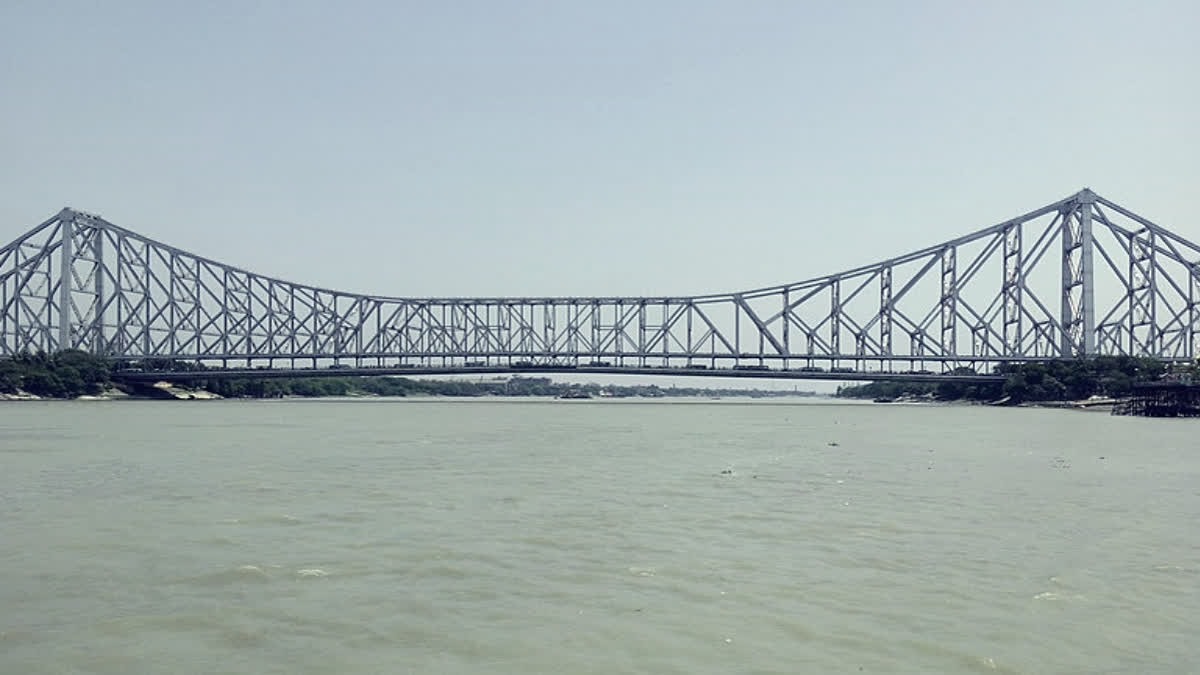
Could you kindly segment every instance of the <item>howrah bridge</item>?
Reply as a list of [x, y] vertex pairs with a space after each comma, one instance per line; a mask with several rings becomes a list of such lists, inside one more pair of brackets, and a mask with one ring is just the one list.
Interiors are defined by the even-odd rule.
[[1127, 355], [1187, 362], [1200, 354], [1200, 246], [1085, 188], [1063, 199], [952, 239], [878, 262], [776, 286], [708, 295], [560, 297], [417, 297], [373, 295], [328, 289], [271, 277], [185, 251], [114, 224], [100, 216], [67, 207], [0, 248], [0, 358], [29, 352], [77, 349], [116, 360], [132, 378], [147, 360], [197, 363], [229, 373], [273, 377], [305, 375], [332, 368], [344, 374], [391, 374], [558, 371], [843, 379], [940, 379], [950, 376], [983, 380], [996, 363]]

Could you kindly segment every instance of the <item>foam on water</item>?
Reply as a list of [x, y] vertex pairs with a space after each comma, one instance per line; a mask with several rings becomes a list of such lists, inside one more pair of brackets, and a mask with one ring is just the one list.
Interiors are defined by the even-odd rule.
[[178, 583], [200, 586], [219, 586], [246, 583], [264, 583], [270, 581], [271, 575], [266, 569], [257, 565], [240, 565], [181, 579]]

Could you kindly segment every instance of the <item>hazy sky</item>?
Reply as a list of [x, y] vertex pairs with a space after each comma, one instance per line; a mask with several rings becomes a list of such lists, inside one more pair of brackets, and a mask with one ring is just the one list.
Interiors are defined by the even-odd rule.
[[923, 247], [1041, 206], [1086, 186], [1194, 240], [1200, 240], [1196, 201], [1200, 175], [1200, 2], [1173, 2], [565, 2], [67, 2], [0, 0], [0, 238], [4, 243], [66, 205], [102, 214], [113, 222], [202, 255], [288, 279], [348, 290], [405, 296], [494, 295], [681, 294], [735, 290], [808, 278]]

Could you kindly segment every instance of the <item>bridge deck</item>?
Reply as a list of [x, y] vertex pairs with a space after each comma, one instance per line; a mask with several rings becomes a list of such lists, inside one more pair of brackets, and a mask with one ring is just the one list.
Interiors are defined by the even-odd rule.
[[890, 381], [988, 383], [1002, 382], [1004, 377], [1000, 375], [915, 373], [887, 372], [883, 371], [823, 372], [786, 370], [608, 367], [530, 366], [453, 366], [445, 367], [290, 369], [217, 369], [198, 371], [119, 371], [113, 375], [118, 379], [133, 382], [157, 381], [161, 380], [182, 381], [240, 378], [275, 378], [444, 375], [504, 374], [513, 375], [565, 374], [616, 375], [644, 375], [659, 376], [844, 381]]

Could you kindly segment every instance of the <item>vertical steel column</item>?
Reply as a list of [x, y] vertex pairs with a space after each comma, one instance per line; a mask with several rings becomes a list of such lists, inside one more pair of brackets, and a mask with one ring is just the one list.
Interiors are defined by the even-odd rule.
[[[364, 315], [364, 311], [370, 312], [364, 309], [365, 299], [360, 297], [355, 299], [356, 313], [354, 327], [354, 345], [356, 365], [361, 368], [363, 363], [364, 343], [364, 325], [370, 314]], [[271, 306], [273, 298], [268, 299], [267, 311], [272, 311]], [[465, 343], [466, 340], [464, 331], [464, 342], [463, 349], [466, 350]], [[271, 343], [275, 342], [272, 338]]]
[[1158, 244], [1154, 231], [1148, 231], [1149, 262], [1149, 291], [1148, 295], [1149, 313], [1149, 327], [1147, 341], [1150, 347], [1149, 356], [1162, 356], [1162, 347], [1161, 341], [1162, 333], [1157, 318], [1158, 294], [1157, 280], [1158, 272], [1157, 252]]
[[[19, 337], [14, 330], [10, 348], [9, 335], [9, 315], [14, 312], [9, 309], [10, 305], [9, 296], [9, 279], [15, 289], [18, 278], [15, 273], [9, 277], [0, 281], [0, 354], [15, 354], [19, 346]], [[13, 254], [14, 272], [19, 269], [19, 247]]]
[[[288, 305], [290, 334], [290, 352], [297, 355], [300, 351], [300, 337], [299, 333], [301, 329], [300, 322], [297, 321], [296, 306], [297, 287], [293, 285], [289, 285]], [[226, 315], [227, 321], [228, 306], [224, 306], [221, 311]]]
[[510, 302], [506, 302], [498, 306], [497, 311], [497, 329], [503, 345], [503, 350], [507, 353], [510, 365], [515, 352], [515, 346], [513, 343], [513, 333], [512, 329], [514, 305]]
[[[37, 349], [50, 353], [65, 347], [56, 346], [58, 339], [56, 335], [56, 321], [61, 324], [61, 317], [55, 315], [55, 309], [60, 306], [59, 299], [55, 297], [55, 275], [61, 275], [63, 263], [61, 259], [56, 261], [51, 252], [47, 252], [42, 262], [35, 262], [35, 270], [43, 266], [46, 269], [37, 271], [44, 277], [45, 285], [30, 289], [28, 284], [33, 278], [27, 279], [25, 284], [29, 299], [43, 303], [38, 311], [44, 311], [45, 315], [44, 321], [36, 321], [31, 327], [37, 330], [36, 336], [27, 342], [32, 346], [36, 345]], [[63, 254], [61, 245], [58, 253]], [[44, 245], [49, 246], [51, 242], [47, 241]], [[54, 269], [57, 263], [59, 270]], [[61, 294], [61, 281], [59, 290]], [[37, 259], [35, 255], [30, 257]]]
[[782, 293], [782, 307], [781, 312], [782, 330], [782, 334], [784, 350], [784, 356], [782, 364], [783, 369], [787, 370], [789, 367], [789, 357], [791, 353], [790, 344], [790, 334], [789, 305], [790, 293], [788, 288], [785, 288]]
[[116, 259], [113, 275], [114, 281], [115, 304], [114, 344], [112, 344], [112, 351], [118, 354], [126, 354], [129, 347], [127, 343], [127, 330], [124, 311], [127, 300], [124, 273], [124, 249], [126, 244], [123, 236], [115, 232], [113, 236], [114, 251]]
[[624, 311], [624, 300], [618, 300], [614, 308], [615, 318], [613, 331], [614, 337], [613, 354], [620, 360], [625, 347], [624, 342], [627, 335], [625, 331], [627, 322], [626, 315]]
[[1186, 346], [1188, 356], [1193, 360], [1200, 359], [1200, 262], [1188, 266], [1189, 282], [1188, 323], [1189, 327], [1188, 342]]
[[1022, 290], [1023, 284], [1022, 251], [1022, 225], [1019, 221], [1007, 225], [1003, 234], [1003, 281], [1001, 290], [1003, 354], [1007, 356], [1021, 356], [1022, 336]]
[[[276, 294], [276, 283], [272, 280], [266, 280], [265, 287], [266, 299], [265, 303], [266, 319], [266, 331], [267, 337], [266, 342], [269, 353], [277, 353], [282, 349], [279, 340], [280, 325]], [[197, 267], [197, 277], [201, 276], [200, 271]]]
[[740, 359], [741, 351], [740, 340], [741, 310], [741, 304], [736, 302], [734, 304], [734, 354], [735, 362]]
[[1075, 357], [1095, 354], [1094, 293], [1092, 214], [1095, 195], [1084, 189], [1070, 209], [1061, 213], [1062, 263], [1061, 336], [1059, 352], [1062, 357]]
[[[192, 320], [191, 329], [192, 336], [188, 342], [195, 344], [193, 350], [197, 356], [201, 354], [203, 348], [200, 330], [202, 323], [202, 300], [201, 287], [202, 283], [200, 263], [198, 259], [193, 259], [193, 265], [191, 283]], [[269, 301], [266, 310], [270, 311]]]
[[598, 359], [601, 339], [600, 316], [600, 308], [599, 301], [597, 300], [592, 303], [590, 312], [591, 332], [591, 339], [589, 352], [594, 359]]
[[941, 343], [940, 347], [943, 354], [950, 355], [958, 355], [956, 328], [958, 293], [956, 271], [956, 247], [948, 247], [941, 252], [941, 295], [940, 299], [941, 337]]
[[151, 267], [150, 248], [148, 244], [143, 243], [141, 250], [141, 261], [143, 274], [142, 283], [142, 294], [143, 318], [142, 333], [143, 351], [142, 356], [147, 357], [151, 356], [152, 340], [150, 327], [152, 318], [151, 285], [153, 281]]
[[231, 292], [230, 273], [228, 268], [222, 269], [222, 294], [221, 307], [223, 328], [220, 340], [221, 348], [221, 352], [226, 355], [231, 353], [230, 332], [230, 296]]
[[566, 347], [569, 352], [575, 354], [579, 354], [578, 341], [578, 331], [579, 311], [577, 301], [571, 300], [566, 306]]
[[525, 303], [519, 301], [515, 306], [517, 312], [515, 328], [517, 332], [516, 351], [524, 357], [529, 356], [528, 352], [527, 325], [525, 318]]
[[[375, 367], [383, 367], [384, 363], [383, 354], [385, 350], [385, 338], [383, 324], [383, 316], [385, 305], [377, 301], [375, 317], [376, 318], [374, 339], [376, 358]], [[288, 350], [294, 354], [294, 349]]]
[[47, 351], [57, 351], [71, 348], [71, 316], [74, 256], [73, 246], [74, 242], [74, 214], [60, 220], [60, 231], [61, 243], [60, 252], [59, 309], [59, 333], [56, 347]]
[[830, 334], [830, 342], [831, 356], [835, 357], [839, 356], [841, 352], [840, 343], [840, 313], [841, 309], [840, 302], [840, 279], [835, 278], [831, 282]]
[[553, 350], [555, 326], [555, 306], [552, 301], [548, 301], [543, 306], [543, 351], [549, 356]]
[[[455, 337], [453, 328], [454, 324], [454, 320], [453, 307], [441, 302], [440, 307], [440, 326], [438, 331], [441, 337], [440, 343], [441, 343], [440, 351], [442, 352], [442, 366], [446, 367], [448, 364], [447, 352], [451, 352], [454, 346], [454, 341]], [[530, 312], [530, 321], [532, 324], [534, 310], [531, 305]], [[448, 308], [450, 312], [449, 318], [447, 318]], [[335, 308], [336, 306], [336, 296], [335, 298]]]
[[662, 307], [662, 327], [663, 361], [662, 365], [666, 367], [669, 363], [670, 342], [669, 340], [670, 320], [670, 304], [669, 300], [664, 300]]
[[[880, 341], [881, 355], [889, 357], [892, 353], [892, 325], [893, 321], [892, 310], [892, 288], [893, 270], [889, 263], [880, 270]], [[861, 353], [865, 352], [865, 334], [862, 340]]]
[[692, 365], [692, 355], [694, 350], [693, 345], [693, 316], [694, 304], [689, 301], [686, 312], [686, 328], [687, 334], [686, 339], [687, 365]]
[[493, 328], [491, 322], [491, 302], [484, 302], [482, 308], [483, 310], [482, 323], [478, 328], [477, 350], [484, 354], [489, 354], [493, 351], [492, 347], [493, 335]]
[[1080, 237], [1082, 248], [1080, 264], [1081, 272], [1082, 294], [1080, 300], [1080, 307], [1082, 315], [1082, 340], [1083, 354], [1089, 356], [1096, 354], [1095, 317], [1094, 284], [1094, 262], [1093, 258], [1094, 242], [1092, 224], [1092, 210], [1096, 196], [1089, 190], [1084, 190], [1080, 197]]
[[95, 310], [93, 318], [94, 333], [92, 341], [92, 353], [97, 356], [107, 352], [104, 330], [105, 296], [104, 277], [108, 272], [104, 259], [105, 230], [93, 229], [93, 251], [95, 278], [94, 277], [93, 291], [95, 295]]
[[639, 304], [638, 315], [639, 328], [638, 349], [639, 366], [646, 366], [646, 300], [642, 299]]
[[[168, 287], [168, 297], [166, 301], [169, 307], [169, 314], [167, 330], [168, 334], [167, 348], [170, 355], [174, 355], [177, 351], [177, 325], [178, 327], [176, 282], [177, 276], [176, 271], [178, 254], [172, 250], [168, 259], [167, 272], [169, 276]], [[246, 358], [246, 365], [250, 366], [250, 359]], [[249, 324], [247, 324], [247, 334], [249, 335]]]

